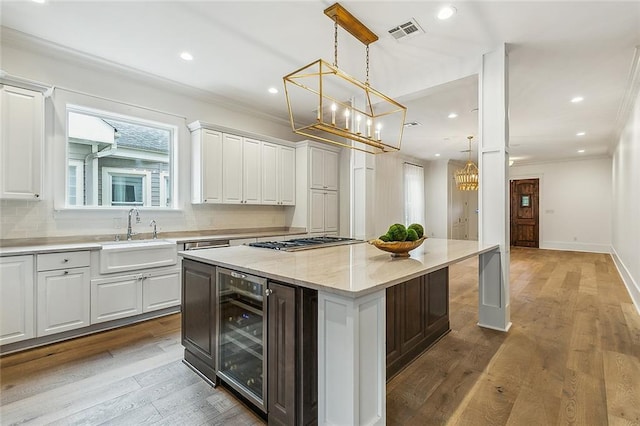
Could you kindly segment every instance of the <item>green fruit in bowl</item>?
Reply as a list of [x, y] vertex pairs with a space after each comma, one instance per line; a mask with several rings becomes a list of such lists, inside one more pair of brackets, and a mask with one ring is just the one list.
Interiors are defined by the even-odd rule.
[[381, 236], [378, 238], [384, 242], [388, 242], [391, 241], [391, 237], [390, 239], [389, 235], [385, 234]]
[[418, 238], [422, 238], [424, 235], [424, 230], [423, 226], [417, 223], [412, 223], [414, 224], [409, 225], [408, 229], [413, 229], [417, 234]]
[[410, 227], [407, 231], [407, 234], [406, 241], [415, 241], [419, 239], [418, 233], [417, 233], [415, 229], [411, 228]]
[[407, 230], [404, 225], [397, 223], [392, 225], [391, 225], [387, 233], [388, 236], [390, 237], [391, 241], [403, 241], [406, 239], [407, 235]]

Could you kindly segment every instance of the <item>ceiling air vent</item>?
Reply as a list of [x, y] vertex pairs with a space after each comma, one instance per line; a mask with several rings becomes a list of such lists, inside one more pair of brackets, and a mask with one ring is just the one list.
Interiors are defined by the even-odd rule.
[[387, 31], [397, 40], [404, 39], [416, 36], [417, 35], [425, 33], [424, 31], [416, 21], [413, 17], [411, 20], [395, 27]]

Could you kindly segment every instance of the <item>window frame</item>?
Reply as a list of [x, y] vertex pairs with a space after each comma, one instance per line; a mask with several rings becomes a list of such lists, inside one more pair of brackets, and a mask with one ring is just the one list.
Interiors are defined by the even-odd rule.
[[[151, 182], [152, 171], [127, 168], [107, 167], [102, 167], [102, 207], [122, 207], [126, 208], [137, 207], [151, 207], [151, 193], [152, 189]], [[113, 205], [112, 180], [113, 176], [135, 177], [142, 176], [142, 205], [129, 204]]]
[[[71, 159], [67, 161], [67, 168], [72, 167], [76, 169], [76, 176], [75, 180], [76, 190], [76, 200], [81, 197], [83, 204], [80, 205], [82, 206], [84, 205], [85, 185], [84, 172], [84, 161], [75, 159]], [[67, 169], [67, 179], [65, 182], [66, 189], [65, 192], [66, 200], [66, 204], [70, 206], [78, 206], [78, 204], [70, 204], [69, 199], [70, 195], [69, 190], [69, 174], [68, 176], [69, 171]]]
[[[60, 207], [56, 202], [56, 210], [85, 211], [102, 211], [127, 210], [132, 206], [120, 205], [91, 205], [70, 205], [68, 201], [69, 197], [69, 189], [68, 185], [69, 173], [68, 168], [71, 162], [80, 160], [69, 159], [69, 112], [73, 112], [103, 118], [127, 122], [132, 124], [157, 128], [169, 132], [169, 152], [168, 171], [159, 172], [169, 177], [170, 187], [170, 193], [167, 197], [165, 186], [161, 185], [164, 196], [160, 198], [160, 206], [151, 206], [151, 191], [148, 187], [145, 191], [149, 198], [149, 203], [145, 200], [144, 205], [138, 208], [156, 211], [180, 211], [178, 188], [178, 147], [179, 127], [175, 116], [159, 112], [151, 111], [151, 115], [161, 118], [165, 117], [165, 121], [152, 120], [141, 117], [150, 115], [148, 110], [142, 107], [134, 107], [114, 101], [101, 100], [100, 108], [95, 108], [91, 106], [85, 106], [80, 104], [90, 104], [94, 102], [80, 102], [74, 98], [74, 102], [65, 101], [62, 105], [64, 110], [61, 114], [64, 119], [64, 159], [65, 163], [63, 180], [65, 185], [61, 192]], [[151, 176], [145, 179], [145, 185], [151, 187]], [[121, 114], [112, 110], [124, 110], [128, 113]], [[103, 194], [100, 201], [105, 201], [103, 182]], [[171, 205], [167, 206], [165, 202], [168, 197]], [[109, 183], [108, 191], [111, 197], [111, 187]], [[86, 169], [82, 172], [86, 176]]]
[[[418, 223], [425, 227], [426, 215], [426, 199], [425, 194], [424, 167], [413, 163], [403, 162], [403, 168], [404, 216], [405, 225], [409, 225], [412, 223]], [[415, 203], [415, 197], [410, 197], [409, 193], [410, 178], [409, 174], [412, 168], [418, 169], [422, 179], [419, 182], [421, 191], [420, 192], [421, 210], [419, 214], [420, 218], [415, 218], [410, 212], [411, 208]], [[414, 199], [410, 201], [410, 198]]]

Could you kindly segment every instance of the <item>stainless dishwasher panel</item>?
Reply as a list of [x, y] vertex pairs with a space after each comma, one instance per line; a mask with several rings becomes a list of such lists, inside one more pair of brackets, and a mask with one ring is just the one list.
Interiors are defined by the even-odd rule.
[[229, 247], [230, 245], [229, 240], [207, 240], [203, 241], [198, 241], [188, 242], [184, 243], [184, 250], [187, 251], [214, 248]]

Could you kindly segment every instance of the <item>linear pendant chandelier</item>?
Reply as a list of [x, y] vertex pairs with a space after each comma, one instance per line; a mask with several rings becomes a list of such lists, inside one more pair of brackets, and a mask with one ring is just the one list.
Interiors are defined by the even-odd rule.
[[471, 140], [474, 136], [468, 136], [467, 138], [469, 142], [469, 149], [468, 160], [464, 168], [459, 170], [455, 172], [455, 179], [457, 187], [460, 190], [467, 191], [478, 190], [479, 180], [479, 172], [478, 168], [471, 160]]
[[[323, 59], [319, 59], [283, 77], [291, 125], [294, 133], [325, 142], [374, 154], [400, 150], [402, 135], [406, 113], [406, 107], [369, 86], [369, 44], [378, 40], [377, 36], [339, 4], [335, 3], [323, 12], [334, 21], [334, 63], [330, 64]], [[342, 27], [366, 46], [366, 81], [362, 82], [350, 76], [337, 67], [337, 36], [338, 26]]]

